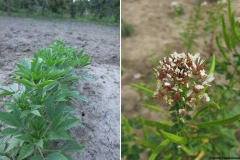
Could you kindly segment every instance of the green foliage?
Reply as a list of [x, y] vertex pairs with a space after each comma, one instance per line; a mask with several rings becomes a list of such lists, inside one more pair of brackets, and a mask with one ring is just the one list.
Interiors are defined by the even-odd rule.
[[[209, 21], [204, 28], [204, 32], [211, 33], [212, 38], [211, 41], [216, 40], [216, 45], [219, 49], [219, 55], [214, 55], [206, 61], [209, 68], [209, 73], [217, 73], [224, 77], [225, 77], [224, 85], [217, 79], [212, 86], [205, 90], [211, 96], [211, 101], [204, 103], [199, 107], [194, 108], [195, 112], [184, 117], [180, 117], [176, 109], [179, 107], [179, 103], [169, 107], [168, 111], [158, 108], [159, 105], [150, 105], [145, 102], [142, 106], [159, 114], [159, 116], [166, 115], [165, 117], [166, 121], [160, 120], [157, 121], [140, 118], [135, 118], [132, 120], [122, 119], [122, 140], [124, 140], [122, 157], [140, 159], [139, 156], [143, 151], [148, 152], [148, 156], [150, 160], [157, 159], [206, 159], [213, 155], [221, 155], [225, 157], [239, 156], [236, 148], [240, 146], [236, 136], [239, 131], [240, 105], [239, 79], [240, 73], [239, 67], [240, 61], [240, 55], [238, 51], [239, 50], [240, 38], [238, 29], [238, 25], [234, 19], [234, 14], [231, 7], [231, 1], [228, 1], [228, 17], [222, 16], [222, 11], [215, 9], [218, 8], [222, 8], [222, 5], [217, 6], [212, 10], [204, 10], [195, 11], [197, 15], [199, 11], [199, 16], [196, 20], [201, 20], [201, 15], [204, 11], [209, 17]], [[189, 43], [197, 35], [193, 36], [197, 31], [198, 22], [194, 22], [190, 32], [188, 33], [190, 37], [186, 36], [184, 42], [187, 49], [191, 50], [193, 46], [194, 42]], [[145, 95], [151, 93], [148, 86], [132, 85]], [[137, 129], [130, 125], [131, 120], [141, 124]], [[219, 25], [221, 27], [221, 34], [215, 35], [218, 28]], [[151, 140], [149, 134], [153, 137], [154, 141]], [[142, 129], [143, 134], [134, 134], [141, 132]], [[136, 144], [139, 148], [133, 148]]]
[[121, 22], [122, 27], [121, 25], [121, 35], [122, 37], [126, 37], [131, 36], [134, 32], [134, 27], [130, 24], [126, 23], [123, 19]]
[[[57, 40], [57, 42], [52, 45], [38, 51], [34, 53], [34, 58], [30, 61], [24, 58], [21, 64], [17, 64], [18, 69], [13, 73], [20, 77], [11, 79], [19, 83], [13, 83], [10, 87], [0, 86], [0, 90], [3, 90], [2, 97], [6, 93], [12, 98], [12, 102], [5, 102], [4, 105], [7, 109], [7, 111], [0, 111], [0, 121], [7, 127], [2, 131], [0, 133], [3, 137], [0, 143], [3, 147], [0, 151], [0, 155], [7, 159], [16, 159], [20, 160], [25, 159], [72, 159], [65, 155], [69, 152], [77, 152], [82, 151], [85, 147], [77, 143], [69, 134], [69, 130], [77, 124], [82, 126], [80, 120], [73, 115], [74, 109], [69, 107], [71, 100], [77, 103], [77, 99], [87, 101], [87, 99], [79, 94], [78, 90], [71, 88], [71, 84], [75, 83], [78, 84], [78, 78], [75, 73], [74, 67], [78, 67], [80, 68], [90, 64], [89, 61], [89, 56], [83, 55], [83, 49], [78, 55], [73, 47], [65, 46], [62, 40]], [[89, 79], [94, 79], [83, 71], [82, 78]], [[53, 143], [60, 140], [64, 143], [60, 146], [54, 146]]]

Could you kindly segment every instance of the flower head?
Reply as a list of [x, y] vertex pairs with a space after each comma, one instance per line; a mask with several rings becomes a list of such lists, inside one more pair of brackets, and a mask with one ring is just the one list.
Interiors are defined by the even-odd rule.
[[206, 75], [205, 66], [205, 59], [201, 59], [200, 53], [196, 53], [195, 55], [183, 53], [174, 52], [168, 57], [164, 57], [159, 63], [160, 65], [153, 69], [158, 80], [157, 83], [157, 89], [154, 93], [153, 98], [162, 98], [167, 104], [171, 105], [175, 101], [181, 101], [189, 107], [195, 107], [197, 100], [209, 101], [210, 99], [206, 93], [203, 93], [205, 87], [210, 86], [210, 82], [214, 80], [213, 74]]

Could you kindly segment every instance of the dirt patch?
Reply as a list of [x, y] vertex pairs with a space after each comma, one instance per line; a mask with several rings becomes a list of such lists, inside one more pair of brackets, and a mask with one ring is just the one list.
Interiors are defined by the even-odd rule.
[[[81, 119], [85, 127], [76, 127], [71, 130], [72, 136], [76, 137], [78, 142], [86, 146], [86, 150], [82, 152], [73, 155], [75, 160], [81, 159], [92, 160], [119, 159], [120, 155], [120, 117], [119, 113], [120, 95], [120, 53], [119, 26], [109, 26], [89, 24], [85, 23], [63, 22], [40, 20], [6, 17], [0, 17], [0, 85], [9, 85], [13, 82], [8, 79], [14, 76], [12, 73], [16, 68], [15, 64], [20, 63], [23, 58], [32, 59], [34, 51], [51, 44], [57, 39], [60, 38], [64, 40], [66, 45], [74, 46], [79, 51], [85, 48], [85, 54], [90, 55], [92, 64], [84, 68], [91, 75], [95, 77], [96, 81], [90, 81], [80, 80], [79, 92], [89, 99], [88, 103], [80, 101], [74, 106], [76, 110], [75, 116]], [[77, 69], [77, 74], [79, 74], [81, 70]]]

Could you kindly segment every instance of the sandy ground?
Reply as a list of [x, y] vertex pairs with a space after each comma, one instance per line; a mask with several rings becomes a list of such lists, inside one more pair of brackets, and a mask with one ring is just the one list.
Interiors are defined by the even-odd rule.
[[[74, 155], [75, 160], [83, 159], [86, 160], [103, 160], [110, 159], [112, 160], [119, 159], [120, 155], [120, 117], [119, 113], [120, 109], [120, 72], [120, 49], [119, 26], [109, 26], [93, 24], [68, 22], [69, 21], [52, 21], [4, 17], [0, 17], [0, 85], [9, 85], [14, 82], [8, 80], [15, 75], [11, 74], [16, 68], [15, 64], [20, 62], [24, 58], [32, 59], [34, 51], [51, 44], [57, 39], [60, 38], [64, 40], [66, 45], [74, 46], [79, 51], [84, 48], [86, 55], [90, 55], [92, 64], [84, 68], [91, 75], [95, 77], [96, 81], [89, 81], [81, 80], [79, 88], [80, 93], [87, 97], [90, 101], [87, 103], [80, 101], [75, 107], [76, 111], [74, 115], [81, 119], [85, 127], [75, 127], [71, 130], [72, 136], [76, 137], [78, 142], [86, 146], [86, 150], [83, 151]], [[76, 73], [80, 74], [81, 70], [78, 69]]]

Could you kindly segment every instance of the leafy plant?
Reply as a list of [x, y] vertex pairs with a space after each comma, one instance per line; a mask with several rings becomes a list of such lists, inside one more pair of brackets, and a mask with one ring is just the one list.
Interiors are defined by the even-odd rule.
[[[76, 125], [83, 126], [80, 120], [73, 115], [74, 109], [70, 106], [72, 101], [77, 102], [77, 99], [88, 101], [84, 96], [80, 95], [78, 90], [72, 88], [71, 84], [75, 83], [78, 84], [79, 77], [76, 76], [74, 69], [75, 66], [82, 67], [89, 64], [89, 56], [83, 55], [83, 49], [77, 56], [75, 49], [71, 47], [65, 46], [62, 40], [57, 40], [57, 42], [51, 46], [40, 50], [34, 53], [34, 58], [30, 61], [24, 58], [21, 64], [17, 64], [18, 69], [13, 73], [20, 77], [10, 79], [18, 83], [13, 83], [10, 87], [4, 86], [0, 86], [0, 89], [3, 91], [0, 96], [10, 96], [13, 100], [10, 102], [4, 102], [4, 106], [6, 107], [6, 111], [0, 111], [0, 119], [3, 124], [5, 129], [0, 132], [3, 137], [0, 142], [0, 153], [1, 159], [7, 160], [14, 159], [20, 160], [25, 159], [34, 160], [53, 159], [72, 159], [67, 153], [77, 152], [82, 151], [85, 147], [77, 143], [75, 139], [70, 136], [69, 129]], [[82, 77], [88, 79], [94, 79], [85, 72], [83, 72]], [[56, 142], [61, 142], [61, 145], [55, 145]]]
[[[240, 108], [239, 87], [239, 53], [238, 53], [240, 41], [238, 28], [234, 18], [234, 13], [231, 8], [231, 1], [228, 1], [228, 18], [231, 31], [227, 30], [228, 26], [224, 16], [221, 17], [222, 34], [216, 37], [216, 43], [221, 53], [221, 57], [213, 55], [210, 59], [202, 61], [198, 53], [194, 55], [181, 53], [181, 54], [174, 53], [169, 56], [162, 59], [159, 66], [153, 68], [157, 79], [157, 88], [155, 92], [148, 88], [137, 84], [131, 84], [145, 95], [149, 95], [156, 99], [160, 99], [164, 101], [166, 108], [161, 107], [164, 103], [154, 105], [147, 103], [142, 104], [143, 107], [152, 110], [165, 118], [167, 120], [150, 120], [137, 117], [130, 121], [123, 116], [122, 121], [122, 148], [125, 152], [121, 154], [128, 159], [139, 159], [139, 154], [147, 151], [149, 160], [158, 159], [204, 159], [218, 155], [222, 157], [238, 157], [237, 149], [239, 146], [239, 142], [237, 138], [239, 131]], [[208, 86], [214, 72], [226, 77], [223, 86], [222, 82], [214, 81], [212, 86]], [[139, 128], [134, 128], [130, 123], [132, 121], [141, 124]], [[225, 47], [221, 42], [221, 36], [224, 41]], [[205, 67], [209, 68], [209, 72], [205, 72]], [[211, 29], [216, 30], [213, 26]]]

